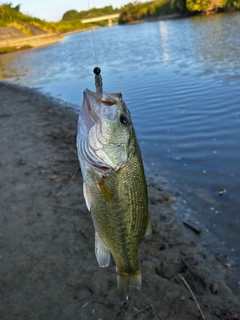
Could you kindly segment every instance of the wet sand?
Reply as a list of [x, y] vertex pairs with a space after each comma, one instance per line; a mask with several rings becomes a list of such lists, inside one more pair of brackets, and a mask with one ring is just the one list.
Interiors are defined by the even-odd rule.
[[[142, 291], [132, 290], [129, 302], [123, 305], [118, 295], [114, 262], [107, 268], [99, 268], [94, 253], [94, 230], [90, 215], [85, 205], [82, 190], [82, 177], [79, 170], [75, 144], [77, 115], [70, 105], [61, 103], [26, 88], [7, 85], [0, 81], [0, 259], [1, 266], [0, 281], [0, 316], [2, 320], [19, 319], [23, 320], [46, 319], [52, 320], [81, 319], [159, 319], [164, 320], [213, 319], [240, 319], [240, 278], [234, 270], [234, 262], [220, 251], [213, 251], [209, 243], [202, 241], [205, 232], [198, 233], [197, 226], [188, 227], [179, 219], [180, 203], [179, 194], [168, 189], [166, 183], [156, 183], [148, 176], [149, 202], [149, 209], [153, 227], [153, 234], [145, 239], [140, 246], [139, 257], [143, 279]], [[178, 217], [175, 213], [178, 206]]]

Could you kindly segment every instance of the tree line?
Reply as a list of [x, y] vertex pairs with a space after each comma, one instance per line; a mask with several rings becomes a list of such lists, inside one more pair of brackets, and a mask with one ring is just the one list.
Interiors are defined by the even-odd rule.
[[174, 14], [193, 15], [201, 13], [209, 14], [214, 13], [226, 11], [240, 10], [240, 0], [158, 0], [156, 1], [150, 1], [142, 3], [136, 1], [128, 4], [121, 8], [119, 20], [120, 24], [130, 23], [136, 21], [152, 18], [156, 18], [160, 16]]
[[77, 10], [70, 10], [68, 11], [63, 14], [62, 21], [66, 21], [77, 20], [87, 19], [91, 17], [98, 17], [112, 14], [121, 12], [119, 8], [114, 8], [110, 5], [102, 8], [93, 8], [87, 11], [82, 11], [78, 12]]

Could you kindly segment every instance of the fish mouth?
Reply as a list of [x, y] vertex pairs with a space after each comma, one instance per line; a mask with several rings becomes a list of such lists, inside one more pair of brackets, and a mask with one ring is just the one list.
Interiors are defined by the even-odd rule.
[[95, 123], [99, 121], [101, 117], [101, 115], [105, 113], [108, 108], [108, 113], [110, 111], [109, 107], [113, 106], [117, 104], [122, 104], [123, 102], [121, 93], [116, 93], [98, 92], [94, 92], [88, 89], [85, 89], [83, 93], [85, 103], [86, 103], [85, 117], [90, 117], [91, 121], [91, 122]]
[[84, 111], [83, 109], [85, 119], [87, 120], [89, 130], [93, 124], [98, 122], [100, 118], [99, 112], [100, 110], [99, 105], [100, 107], [101, 101], [101, 93], [96, 92], [98, 93], [93, 92], [88, 89], [85, 89], [83, 93], [84, 99], [83, 97], [83, 101], [85, 101], [85, 106]]

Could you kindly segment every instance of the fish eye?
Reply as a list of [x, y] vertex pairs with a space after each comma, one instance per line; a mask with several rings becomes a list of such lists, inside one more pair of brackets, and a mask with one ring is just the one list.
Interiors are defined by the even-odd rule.
[[129, 123], [128, 119], [125, 115], [121, 114], [123, 115], [120, 115], [120, 121], [123, 125], [127, 125]]

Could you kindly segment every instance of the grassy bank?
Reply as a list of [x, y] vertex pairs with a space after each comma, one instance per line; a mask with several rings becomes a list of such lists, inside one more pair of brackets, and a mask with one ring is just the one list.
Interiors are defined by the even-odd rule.
[[33, 48], [32, 46], [28, 45], [24, 45], [19, 47], [12, 46], [8, 47], [4, 47], [0, 48], [0, 54], [11, 53], [11, 52], [22, 51], [27, 50]]

